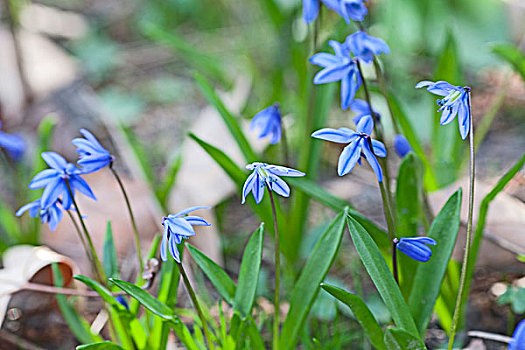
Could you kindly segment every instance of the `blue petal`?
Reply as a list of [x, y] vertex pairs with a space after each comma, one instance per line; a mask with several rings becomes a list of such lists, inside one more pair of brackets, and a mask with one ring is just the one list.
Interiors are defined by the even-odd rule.
[[176, 242], [176, 238], [177, 238], [175, 234], [172, 234], [168, 240], [168, 244], [170, 253], [174, 259], [177, 263], [181, 263], [179, 253]]
[[103, 147], [92, 133], [85, 129], [80, 129], [80, 133], [97, 149], [101, 152], [109, 152]]
[[242, 199], [241, 204], [244, 204], [247, 196], [253, 189], [254, 183], [255, 185], [257, 175], [256, 171], [253, 171], [248, 177], [244, 184], [242, 192]]
[[313, 80], [313, 84], [321, 84], [334, 82], [343, 79], [348, 73], [349, 69], [349, 65], [346, 61], [342, 63], [328, 66], [316, 74]]
[[32, 215], [30, 214], [35, 214], [35, 210], [34, 210], [36, 207], [36, 213], [37, 215], [40, 208], [40, 199], [38, 199], [30, 203], [26, 204], [20, 208], [18, 210], [15, 215], [18, 216], [22, 216], [25, 211], [29, 210], [29, 213], [30, 217], [36, 217], [36, 215]]
[[513, 333], [511, 342], [509, 344], [508, 350], [524, 350], [525, 348], [525, 319], [521, 321], [520, 321]]
[[463, 100], [459, 102], [458, 113], [458, 120], [460, 133], [463, 140], [466, 138], [469, 132], [470, 126], [470, 115], [468, 101]]
[[354, 132], [349, 132], [348, 129], [339, 129], [323, 128], [312, 133], [312, 137], [332, 142], [338, 143], [342, 143], [344, 144], [349, 143], [357, 138], [359, 136]]
[[437, 245], [437, 243], [433, 238], [427, 237], [402, 237], [401, 240], [403, 241], [416, 242], [425, 243], [423, 244]]
[[167, 252], [168, 246], [167, 248], [168, 243], [168, 239], [169, 225], [164, 221], [164, 230], [161, 243], [160, 249], [160, 253], [162, 261], [167, 261]]
[[341, 176], [348, 174], [355, 166], [357, 162], [360, 157], [361, 151], [360, 139], [357, 139], [349, 145], [344, 148], [339, 158], [338, 165], [338, 175]]
[[86, 181], [79, 176], [70, 176], [69, 181], [71, 188], [77, 190], [81, 193], [94, 200], [98, 200], [97, 199], [90, 188]]
[[189, 213], [197, 210], [204, 209], [208, 210], [212, 208], [209, 206], [194, 206], [185, 209], [173, 215], [176, 217], [179, 217], [185, 215]]
[[47, 185], [44, 190], [41, 199], [41, 209], [47, 209], [50, 205], [54, 204], [62, 193], [67, 190], [63, 179], [58, 178]]
[[312, 64], [324, 67], [326, 67], [330, 65], [334, 65], [340, 62], [340, 59], [338, 58], [334, 55], [327, 53], [322, 52], [314, 55], [309, 60]]
[[207, 221], [200, 217], [196, 216], [187, 216], [183, 218], [185, 220], [192, 225], [203, 226], [212, 226]]
[[381, 157], [385, 157], [387, 156], [387, 152], [385, 147], [383, 143], [377, 140], [372, 139], [371, 142], [372, 142], [373, 150], [375, 155]]
[[264, 195], [264, 191], [266, 186], [263, 181], [263, 180], [256, 171], [256, 174], [252, 189], [252, 193], [254, 197], [257, 204], [259, 204], [262, 200]]
[[436, 84], [435, 83], [431, 81], [422, 81], [418, 82], [415, 86], [415, 88], [421, 88], [426, 87], [432, 85]]
[[310, 23], [316, 19], [318, 15], [319, 9], [319, 0], [303, 0], [303, 17], [306, 23]]
[[180, 218], [176, 217], [173, 215], [169, 215], [166, 220], [170, 230], [175, 234], [183, 235], [187, 236], [191, 236], [195, 235], [194, 229], [193, 228], [190, 223], [183, 219], [185, 218]]
[[305, 176], [306, 174], [300, 171], [293, 169], [281, 166], [275, 165], [268, 165], [268, 166], [264, 168], [266, 169], [271, 173], [278, 176], [299, 177]]
[[286, 182], [277, 176], [272, 176], [271, 179], [271, 184], [270, 186], [271, 190], [284, 197], [289, 197], [290, 193], [290, 189]]
[[423, 244], [413, 243], [409, 242], [405, 242], [401, 240], [396, 246], [396, 248], [411, 258], [418, 261], [425, 262], [429, 260], [431, 256], [432, 251], [428, 247]]
[[67, 166], [67, 161], [60, 155], [54, 152], [43, 152], [41, 155], [44, 161], [52, 168], [59, 171], [64, 171]]
[[360, 134], [365, 134], [370, 136], [372, 133], [374, 126], [374, 122], [372, 117], [370, 116], [366, 116], [362, 118], [361, 118], [359, 122], [356, 127], [356, 132]]
[[339, 59], [344, 58], [350, 58], [346, 50], [346, 46], [343, 44], [339, 42], [334, 40], [330, 40], [328, 43], [332, 48], [334, 51], [334, 52]]
[[396, 134], [393, 139], [394, 148], [399, 157], [403, 158], [404, 157], [409, 153], [413, 151], [408, 141], [404, 136], [400, 134]]
[[53, 169], [45, 169], [34, 176], [29, 185], [29, 189], [36, 189], [44, 187], [51, 182], [56, 180], [56, 178], [60, 176], [60, 174], [57, 170]]
[[353, 103], [350, 105], [350, 109], [354, 112], [359, 114], [370, 115], [370, 108], [367, 102], [361, 99], [355, 99]]
[[383, 177], [382, 170], [376, 158], [372, 153], [370, 149], [370, 147], [367, 141], [368, 140], [363, 139], [362, 142], [362, 147], [364, 155], [372, 169], [376, 175], [378, 182], [382, 182], [383, 181]]
[[456, 103], [457, 104], [453, 104], [450, 108], [445, 108], [440, 119], [440, 124], [442, 125], [446, 125], [453, 121], [457, 114], [459, 105]]

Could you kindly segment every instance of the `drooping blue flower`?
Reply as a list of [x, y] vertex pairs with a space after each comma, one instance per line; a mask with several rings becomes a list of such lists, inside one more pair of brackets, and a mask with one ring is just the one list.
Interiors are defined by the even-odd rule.
[[242, 192], [242, 204], [244, 204], [247, 196], [251, 191], [257, 204], [259, 204], [262, 200], [264, 195], [265, 187], [274, 192], [284, 197], [289, 197], [290, 193], [290, 189], [286, 182], [280, 178], [280, 176], [299, 177], [305, 176], [306, 174], [297, 170], [281, 166], [268, 164], [259, 162], [255, 162], [246, 166], [247, 170], [254, 170], [248, 177], [244, 184]]
[[509, 344], [508, 349], [509, 350], [525, 350], [525, 319], [521, 320], [515, 329], [512, 336], [512, 339]]
[[[16, 161], [20, 160], [25, 152], [26, 146], [25, 142], [23, 138], [19, 136], [14, 134], [10, 134], [0, 131], [0, 148], [4, 148], [12, 159]], [[0, 121], [0, 128], [2, 125]]]
[[304, 21], [308, 24], [312, 22], [317, 18], [319, 11], [319, 7], [320, 5], [319, 0], [303, 0], [303, 17]]
[[251, 122], [250, 126], [250, 130], [258, 129], [259, 133], [258, 138], [260, 139], [271, 135], [270, 143], [275, 144], [279, 142], [281, 138], [281, 113], [280, 108], [278, 103], [275, 103], [259, 112], [254, 116]]
[[76, 150], [80, 157], [77, 162], [82, 168], [82, 173], [90, 173], [98, 170], [110, 164], [114, 161], [114, 156], [102, 146], [92, 133], [85, 129], [80, 129], [80, 132], [85, 138], [75, 138], [72, 142], [77, 148]]
[[60, 155], [54, 152], [43, 152], [41, 156], [52, 169], [46, 169], [35, 175], [29, 185], [29, 189], [35, 189], [44, 188], [40, 205], [43, 210], [47, 209], [56, 202], [61, 195], [62, 201], [62, 205], [65, 210], [69, 210], [72, 204], [72, 200], [66, 182], [68, 182], [74, 197], [76, 190], [92, 199], [96, 201], [96, 198], [86, 181], [81, 177], [82, 171], [73, 164], [68, 162]]
[[352, 104], [355, 94], [360, 87], [362, 82], [361, 76], [359, 72], [356, 59], [352, 59], [346, 46], [336, 41], [330, 40], [329, 45], [334, 49], [335, 55], [323, 52], [313, 55], [310, 59], [311, 63], [325, 68], [316, 74], [313, 80], [314, 84], [322, 84], [341, 81], [341, 106], [344, 111]]
[[[350, 105], [350, 109], [354, 112], [358, 114], [352, 118], [356, 125], [357, 125], [362, 118], [366, 116], [370, 116], [370, 109], [369, 105], [366, 101], [359, 99], [355, 99], [353, 103]], [[380, 115], [378, 112], [374, 111], [373, 110], [375, 119], [378, 120], [380, 119]]]
[[51, 231], [55, 230], [58, 224], [62, 219], [63, 215], [62, 211], [59, 207], [57, 201], [50, 205], [46, 210], [41, 207], [41, 201], [42, 200], [38, 199], [34, 201], [23, 206], [16, 212], [15, 216], [21, 216], [24, 212], [29, 211], [29, 216], [33, 218], [40, 217], [42, 224], [48, 223]]
[[[361, 159], [363, 155], [376, 175], [378, 182], [382, 182], [383, 178], [382, 170], [375, 156], [386, 157], [387, 153], [384, 143], [370, 138], [374, 125], [373, 119], [368, 115], [360, 119], [355, 131], [345, 127], [337, 129], [325, 128], [315, 131], [312, 135], [312, 137], [332, 142], [339, 143], [348, 144], [343, 150], [339, 158], [338, 167], [338, 175], [343, 176], [349, 173]], [[371, 142], [373, 150], [370, 147]]]
[[129, 310], [129, 306], [126, 299], [123, 295], [117, 295], [116, 297], [115, 295], [115, 300], [120, 304], [126, 308], [128, 310]]
[[337, 12], [341, 16], [342, 16], [347, 23], [350, 23], [350, 20], [359, 21], [363, 21], [368, 12], [367, 8], [364, 3], [368, 0], [323, 0], [323, 2], [326, 6], [332, 10]]
[[400, 134], [396, 134], [393, 139], [393, 142], [394, 148], [396, 152], [400, 158], [404, 158], [407, 154], [413, 151], [408, 141], [404, 135]]
[[409, 238], [403, 237], [398, 240], [397, 237], [394, 241], [397, 249], [413, 259], [421, 262], [425, 262], [429, 260], [432, 254], [431, 249], [426, 245], [436, 245], [437, 243], [435, 240], [429, 237], [413, 237]]
[[388, 45], [381, 39], [369, 35], [363, 31], [358, 31], [346, 37], [345, 43], [350, 51], [353, 55], [361, 60], [366, 63], [370, 63], [373, 61], [374, 57], [382, 53], [389, 54], [390, 52]]
[[164, 217], [162, 223], [164, 227], [163, 238], [162, 238], [160, 251], [162, 260], [167, 262], [167, 254], [168, 250], [177, 263], [181, 263], [179, 252], [177, 246], [182, 240], [195, 235], [195, 232], [192, 226], [194, 225], [201, 226], [211, 226], [208, 222], [202, 218], [197, 216], [188, 215], [190, 212], [201, 209], [211, 209], [207, 206], [197, 206], [193, 207], [187, 208], [175, 214], [171, 214], [166, 217]]
[[458, 117], [459, 129], [462, 139], [465, 139], [469, 133], [471, 113], [469, 105], [470, 93], [470, 87], [466, 86], [464, 87], [451, 85], [450, 83], [443, 81], [432, 82], [430, 81], [420, 81], [414, 88], [418, 88], [426, 87], [428, 92], [445, 97], [442, 99], [438, 99], [437, 103], [440, 107], [437, 112], [443, 112], [440, 121], [440, 125], [446, 125], [453, 121], [457, 114]]

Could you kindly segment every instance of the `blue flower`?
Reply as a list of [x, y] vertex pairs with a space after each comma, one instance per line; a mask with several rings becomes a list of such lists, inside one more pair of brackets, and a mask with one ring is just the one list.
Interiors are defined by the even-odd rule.
[[[4, 148], [8, 153], [11, 158], [16, 161], [20, 160], [25, 152], [26, 146], [25, 141], [19, 135], [10, 134], [0, 131], [0, 148]], [[2, 125], [0, 121], [0, 127]]]
[[271, 165], [259, 162], [255, 162], [246, 166], [247, 170], [254, 170], [248, 177], [244, 184], [242, 192], [242, 204], [244, 204], [247, 196], [251, 191], [257, 204], [261, 203], [264, 193], [264, 187], [284, 197], [289, 197], [290, 193], [290, 189], [286, 182], [280, 178], [280, 176], [299, 177], [306, 176], [303, 172], [293, 169], [275, 165]]
[[168, 250], [177, 263], [181, 263], [179, 252], [177, 246], [182, 240], [195, 235], [195, 232], [192, 225], [203, 226], [210, 226], [209, 223], [200, 217], [196, 216], [186, 215], [191, 212], [200, 209], [211, 209], [207, 206], [196, 206], [194, 207], [187, 208], [175, 214], [171, 214], [166, 217], [164, 217], [162, 223], [164, 227], [163, 237], [162, 239], [160, 251], [162, 260], [167, 262], [167, 252]]
[[408, 141], [405, 136], [400, 134], [396, 134], [393, 139], [393, 142], [394, 148], [396, 152], [400, 158], [404, 158], [407, 154], [413, 151]]
[[421, 262], [425, 262], [429, 260], [432, 254], [431, 249], [426, 245], [436, 245], [437, 243], [434, 239], [427, 237], [413, 237], [411, 238], [403, 237], [398, 240], [397, 237], [394, 241], [397, 249], [413, 259]]
[[361, 60], [366, 63], [370, 63], [373, 61], [374, 57], [382, 53], [389, 54], [390, 52], [388, 45], [381, 39], [369, 35], [363, 31], [358, 31], [346, 37], [345, 43], [348, 48], [353, 55]]
[[250, 130], [258, 129], [259, 133], [258, 139], [260, 139], [270, 135], [271, 136], [270, 143], [275, 144], [279, 142], [281, 138], [281, 113], [278, 102], [264, 109], [255, 115], [252, 120], [250, 126]]
[[126, 308], [128, 310], [129, 310], [129, 306], [126, 299], [123, 295], [117, 295], [116, 297], [115, 295], [115, 300], [120, 304]]
[[337, 81], [341, 81], [341, 106], [344, 111], [352, 104], [356, 91], [360, 88], [362, 81], [358, 68], [356, 59], [352, 59], [346, 46], [336, 41], [330, 40], [329, 45], [334, 49], [335, 55], [323, 52], [313, 55], [310, 59], [311, 63], [325, 68], [316, 74], [313, 80], [314, 84], [323, 84]]
[[367, 8], [364, 3], [368, 0], [323, 0], [323, 2], [327, 7], [336, 12], [345, 19], [346, 23], [350, 23], [350, 20], [359, 21], [363, 21], [368, 12]]
[[525, 319], [521, 321], [520, 321], [513, 333], [512, 339], [509, 344], [508, 350], [525, 350]]
[[[375, 156], [386, 157], [387, 152], [383, 143], [373, 139], [370, 136], [373, 130], [374, 122], [370, 116], [366, 116], [360, 119], [355, 131], [345, 127], [337, 129], [326, 128], [315, 131], [312, 135], [312, 137], [337, 143], [349, 143], [343, 150], [339, 158], [338, 167], [338, 175], [341, 176], [348, 174], [355, 166], [360, 161], [362, 156], [367, 160], [376, 175], [378, 182], [382, 182], [383, 177], [381, 168]], [[372, 145], [373, 151], [370, 149], [370, 142]]]
[[317, 18], [319, 11], [319, 0], [303, 0], [303, 18], [304, 20], [307, 24], [312, 22]]
[[[355, 99], [353, 103], [351, 104], [350, 109], [354, 112], [358, 114], [352, 118], [356, 125], [358, 124], [361, 119], [362, 118], [366, 116], [370, 116], [370, 109], [369, 105], [366, 101], [359, 99]], [[379, 120], [380, 118], [380, 114], [374, 111], [374, 115], [375, 119]]]
[[76, 190], [94, 200], [96, 200], [96, 198], [85, 180], [81, 178], [82, 171], [73, 164], [68, 162], [60, 155], [54, 152], [42, 152], [42, 158], [52, 169], [46, 169], [35, 175], [29, 185], [29, 189], [35, 189], [44, 188], [43, 194], [41, 198], [41, 208], [45, 210], [55, 203], [62, 194], [62, 205], [64, 209], [69, 210], [72, 204], [72, 199], [67, 187], [66, 180], [68, 181], [71, 191], [74, 197]]
[[48, 223], [51, 231], [55, 230], [58, 224], [62, 219], [63, 215], [62, 211], [58, 206], [58, 201], [51, 204], [46, 210], [41, 207], [41, 201], [42, 200], [38, 199], [34, 201], [23, 206], [16, 212], [15, 216], [21, 216], [24, 212], [29, 211], [29, 216], [33, 218], [39, 216], [41, 220], [42, 224]]
[[471, 113], [469, 105], [470, 91], [470, 87], [455, 86], [443, 81], [432, 82], [430, 81], [421, 81], [414, 87], [417, 88], [427, 87], [427, 91], [440, 96], [444, 96], [443, 100], [438, 98], [437, 103], [440, 107], [437, 112], [443, 111], [440, 121], [440, 125], [446, 125], [453, 121], [457, 114], [458, 117], [459, 129], [462, 139], [465, 139], [469, 133]]
[[92, 133], [85, 129], [81, 129], [80, 132], [85, 138], [75, 138], [72, 142], [77, 148], [76, 150], [80, 157], [77, 163], [82, 167], [82, 173], [90, 173], [98, 170], [110, 164], [114, 161], [114, 157], [101, 145]]

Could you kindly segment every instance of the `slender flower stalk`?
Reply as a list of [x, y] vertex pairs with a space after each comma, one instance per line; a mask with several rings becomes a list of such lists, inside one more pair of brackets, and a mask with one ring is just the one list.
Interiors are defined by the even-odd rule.
[[71, 212], [70, 210], [66, 211], [69, 217], [75, 228], [76, 232], [77, 232], [83, 246], [85, 253], [88, 258], [93, 269], [95, 272], [95, 267], [93, 258], [91, 254], [86, 241], [83, 236], [82, 232], [79, 226]]
[[183, 263], [177, 263], [178, 268], [182, 277], [187, 290], [189, 295], [201, 321], [205, 336], [208, 346], [208, 348], [212, 349], [214, 348], [211, 335], [207, 325], [207, 323], [199, 303], [194, 290], [191, 285], [191, 284], [182, 264]]
[[460, 317], [463, 307], [462, 302], [463, 298], [462, 298], [465, 288], [471, 244], [471, 239], [473, 224], [474, 189], [475, 179], [475, 158], [474, 135], [471, 100], [471, 95], [469, 90], [468, 94], [469, 132], [470, 163], [469, 168], [470, 175], [469, 184], [469, 205], [468, 214], [467, 231], [464, 256], [462, 264], [460, 283], [453, 317], [451, 331], [448, 346], [448, 350], [452, 350], [454, 345], [454, 340]]
[[397, 258], [397, 253], [396, 246], [398, 242], [397, 238], [393, 240], [392, 251], [392, 257], [393, 275], [395, 280], [398, 285], [399, 285], [398, 269]]
[[133, 229], [135, 245], [138, 260], [139, 264], [140, 273], [138, 275], [140, 279], [142, 275], [144, 270], [144, 264], [142, 258], [140, 243], [140, 239], [138, 230], [136, 222], [132, 209], [129, 198], [125, 189], [124, 185], [115, 169], [113, 168], [113, 164], [111, 161], [109, 168], [117, 181], [121, 191], [124, 197], [127, 208], [129, 214]]
[[103, 285], [107, 285], [106, 277], [101, 263], [86, 225], [84, 221], [81, 213], [75, 198], [68, 180], [65, 178], [65, 183], [67, 188], [72, 205], [76, 212], [82, 228], [85, 238], [87, 242], [92, 255], [94, 268], [94, 272], [97, 276], [99, 280]]
[[275, 204], [273, 194], [269, 188], [269, 195], [271, 204], [273, 220], [274, 224], [275, 244], [275, 285], [274, 308], [273, 338], [273, 348], [274, 350], [278, 349], [279, 334], [280, 302], [280, 243], [279, 238], [277, 218]]

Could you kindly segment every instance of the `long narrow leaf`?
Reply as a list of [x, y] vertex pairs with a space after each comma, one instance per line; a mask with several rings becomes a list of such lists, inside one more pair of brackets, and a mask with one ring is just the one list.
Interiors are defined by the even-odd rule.
[[425, 344], [418, 338], [412, 335], [401, 329], [397, 328], [390, 328], [385, 331], [385, 342], [389, 350], [427, 350]]
[[420, 334], [423, 335], [431, 318], [432, 312], [450, 259], [454, 248], [459, 228], [460, 222], [461, 196], [462, 194], [461, 188], [451, 196], [434, 220], [427, 235], [437, 241], [437, 245], [433, 250], [431, 260], [425, 263], [420, 263], [415, 274], [413, 287], [408, 302], [412, 314], [418, 328]]
[[319, 291], [320, 284], [326, 276], [334, 260], [342, 238], [344, 230], [345, 218], [349, 212], [345, 209], [330, 224], [320, 238], [313, 249], [295, 285], [290, 298], [290, 308], [282, 328], [280, 343], [280, 349], [293, 349], [298, 339], [298, 335]]
[[392, 275], [379, 249], [370, 236], [356, 220], [349, 216], [347, 218], [349, 231], [357, 251], [365, 267], [378, 291], [390, 312], [396, 325], [413, 335], [418, 337], [418, 332], [415, 324], [399, 288]]
[[109, 341], [103, 341], [105, 342], [94, 343], [82, 345], [76, 347], [76, 350], [122, 350], [124, 349], [120, 346]]
[[106, 232], [104, 240], [103, 251], [103, 265], [105, 273], [107, 277], [115, 278], [119, 278], [119, 272], [117, 255], [114, 243], [112, 228], [110, 220], [107, 224]]

